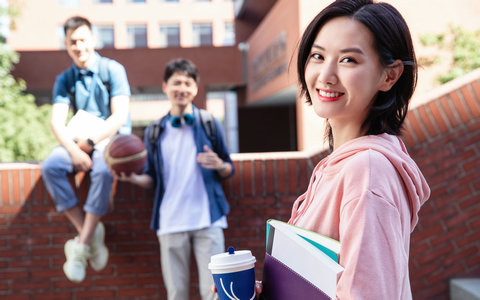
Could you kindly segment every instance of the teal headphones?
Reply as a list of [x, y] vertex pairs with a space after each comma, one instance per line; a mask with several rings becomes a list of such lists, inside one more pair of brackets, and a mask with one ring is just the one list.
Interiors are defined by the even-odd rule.
[[[188, 126], [192, 126], [194, 123], [195, 118], [194, 117], [194, 112], [190, 113], [186, 113], [185, 115], [184, 113], [182, 117], [178, 116], [171, 116], [170, 114], [170, 120], [172, 127], [179, 128], [180, 128], [182, 124], [181, 119], [183, 118], [185, 122]], [[195, 109], [192, 105], [192, 109], [194, 110]]]

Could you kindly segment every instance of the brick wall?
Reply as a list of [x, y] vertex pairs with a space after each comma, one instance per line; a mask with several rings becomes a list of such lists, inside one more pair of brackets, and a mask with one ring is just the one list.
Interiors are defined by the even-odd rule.
[[[88, 268], [86, 280], [80, 284], [71, 283], [63, 275], [62, 266], [64, 262], [63, 243], [74, 235], [74, 230], [63, 215], [56, 213], [41, 180], [39, 167], [36, 163], [0, 164], [0, 298], [12, 299], [166, 299], [160, 271], [158, 243], [154, 233], [149, 228], [152, 192], [127, 184], [118, 184], [114, 209], [104, 219], [107, 232], [106, 242], [112, 255], [106, 269], [98, 273]], [[480, 276], [480, 71], [446, 86], [408, 113], [405, 140], [411, 154], [423, 171], [432, 189], [432, 197], [421, 210], [419, 224], [413, 233], [411, 242], [410, 271], [414, 299], [448, 299], [448, 279], [455, 277]], [[261, 278], [264, 253], [265, 221], [270, 218], [288, 219], [293, 201], [305, 190], [313, 167], [326, 154], [322, 152], [310, 153], [233, 154], [237, 174], [223, 185], [232, 207], [226, 234], [226, 247], [231, 245], [239, 249], [250, 249], [257, 258], [257, 278]], [[79, 177], [76, 182], [80, 196], [84, 198], [88, 179]], [[191, 277], [193, 299], [198, 299], [195, 270]]]

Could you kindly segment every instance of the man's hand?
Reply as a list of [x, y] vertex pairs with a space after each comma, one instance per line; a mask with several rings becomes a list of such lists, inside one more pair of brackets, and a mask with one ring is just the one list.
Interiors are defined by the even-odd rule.
[[78, 146], [81, 150], [88, 154], [90, 154], [93, 152], [94, 148], [94, 147], [88, 143], [87, 139], [82, 138], [79, 138], [75, 139]]
[[75, 171], [81, 171], [85, 172], [90, 170], [92, 166], [92, 161], [89, 155], [85, 152], [79, 148], [78, 149], [73, 151], [70, 153], [74, 167]]

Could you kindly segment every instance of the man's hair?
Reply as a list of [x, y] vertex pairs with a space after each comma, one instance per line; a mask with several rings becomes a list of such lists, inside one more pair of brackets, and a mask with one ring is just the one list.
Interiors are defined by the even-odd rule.
[[[297, 64], [298, 78], [300, 83], [301, 95], [306, 95], [307, 103], [311, 104], [311, 97], [308, 92], [305, 77], [305, 69], [307, 65], [313, 43], [318, 33], [327, 22], [338, 17], [348, 17], [361, 23], [368, 28], [374, 39], [374, 48], [379, 56], [380, 62], [383, 67], [387, 67], [397, 60], [401, 60], [404, 67], [403, 72], [398, 80], [390, 90], [385, 92], [379, 91], [362, 126], [366, 131], [366, 135], [375, 135], [385, 133], [400, 135], [403, 123], [408, 109], [408, 105], [417, 83], [417, 64], [410, 32], [405, 21], [399, 12], [392, 5], [385, 3], [378, 3], [373, 0], [337, 0], [320, 12], [307, 27], [302, 37], [299, 47]], [[332, 146], [331, 128], [327, 127], [327, 138]]]
[[85, 25], [91, 30], [92, 30], [92, 26], [89, 20], [83, 17], [79, 16], [73, 16], [66, 20], [63, 27], [65, 35], [66, 35], [68, 30], [75, 30], [80, 27]]
[[171, 76], [175, 73], [182, 73], [189, 77], [190, 77], [195, 80], [195, 81], [198, 85], [199, 80], [197, 68], [194, 63], [186, 59], [181, 58], [172, 60], [167, 64], [165, 69], [163, 81], [167, 82]]

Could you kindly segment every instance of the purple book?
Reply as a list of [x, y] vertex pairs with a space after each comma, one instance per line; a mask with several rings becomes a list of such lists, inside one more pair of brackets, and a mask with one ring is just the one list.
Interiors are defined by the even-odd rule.
[[261, 299], [270, 300], [291, 300], [300, 299], [331, 300], [324, 292], [297, 273], [271, 255], [267, 251], [265, 258], [262, 284], [263, 282], [263, 287], [261, 295]]

